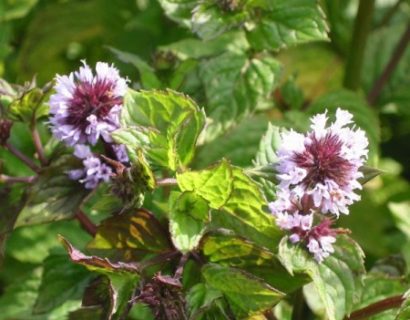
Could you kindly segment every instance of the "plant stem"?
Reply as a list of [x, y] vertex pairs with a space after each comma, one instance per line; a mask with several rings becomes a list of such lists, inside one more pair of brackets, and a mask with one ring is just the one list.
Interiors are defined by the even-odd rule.
[[352, 90], [356, 90], [360, 87], [362, 66], [364, 58], [364, 54], [367, 40], [371, 25], [373, 15], [375, 0], [360, 0], [358, 11], [355, 21], [350, 47], [349, 54], [346, 66], [344, 81], [344, 87]]
[[390, 22], [391, 19], [400, 7], [401, 3], [402, 5], [403, 0], [398, 0], [387, 12], [383, 17], [380, 22], [377, 26], [377, 28], [380, 28], [386, 25]]
[[376, 102], [384, 86], [387, 82], [391, 76], [399, 62], [406, 49], [406, 48], [410, 41], [410, 24], [408, 24], [406, 29], [399, 41], [388, 63], [379, 78], [374, 83], [372, 88], [367, 97], [369, 104], [372, 105]]
[[32, 125], [31, 128], [31, 132], [34, 144], [40, 163], [44, 166], [45, 166], [49, 163], [48, 162], [45, 156], [44, 151], [41, 140], [40, 136], [35, 125]]
[[0, 174], [0, 183], [10, 184], [19, 183], [26, 183], [30, 184], [32, 183], [36, 180], [37, 176], [18, 177], [14, 177]]
[[174, 278], [179, 280], [180, 279], [181, 279], [183, 273], [184, 267], [186, 263], [187, 262], [190, 255], [189, 253], [185, 253], [187, 254], [183, 254], [178, 265], [174, 275]]
[[303, 294], [303, 288], [301, 288], [296, 291], [294, 295], [294, 299], [292, 315], [291, 319], [294, 320], [304, 320], [308, 318], [307, 315], [309, 312], [309, 310], [306, 304]]
[[80, 223], [83, 229], [89, 233], [90, 235], [94, 237], [96, 235], [97, 231], [97, 227], [88, 217], [85, 213], [80, 210], [78, 210], [75, 215], [75, 217]]
[[156, 185], [160, 187], [168, 186], [172, 186], [177, 185], [177, 180], [174, 178], [163, 178], [165, 179], [160, 179], [156, 181]]
[[15, 156], [21, 160], [23, 162], [31, 169], [38, 174], [41, 170], [42, 169], [29, 158], [22, 153], [12, 145], [8, 142], [7, 142], [5, 146], [8, 150], [10, 152]]
[[401, 295], [397, 295], [399, 296], [394, 296], [377, 302], [366, 307], [355, 311], [348, 317], [345, 317], [345, 320], [355, 320], [366, 319], [371, 316], [382, 312], [387, 310], [396, 308], [400, 307], [403, 301], [404, 301], [404, 297]]

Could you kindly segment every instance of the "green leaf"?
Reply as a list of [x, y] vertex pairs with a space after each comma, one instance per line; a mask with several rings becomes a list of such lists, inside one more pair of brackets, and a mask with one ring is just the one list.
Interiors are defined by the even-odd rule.
[[116, 258], [120, 257], [124, 261], [139, 261], [146, 253], [160, 253], [169, 250], [171, 244], [167, 236], [166, 231], [156, 218], [152, 214], [147, 211], [142, 209], [131, 210], [105, 220], [98, 226], [97, 233], [92, 241], [88, 244], [87, 248], [92, 251], [97, 253], [101, 251], [108, 257]]
[[205, 231], [206, 224], [209, 220], [209, 210], [208, 203], [202, 198], [191, 192], [184, 192], [176, 197], [170, 204], [169, 218], [170, 220], [170, 230], [173, 242], [176, 248], [183, 253], [189, 252], [197, 247]]
[[225, 32], [239, 25], [248, 19], [249, 12], [245, 11], [233, 10], [234, 11], [223, 10], [219, 5], [212, 2], [204, 2], [196, 6], [193, 12], [191, 24], [192, 31], [204, 40], [207, 40], [215, 38]]
[[265, 283], [260, 279], [250, 274], [238, 269], [225, 267], [217, 265], [209, 264], [202, 267], [202, 273], [205, 280], [208, 285], [213, 288], [220, 291], [224, 294], [231, 306], [232, 310], [238, 318], [243, 318], [255, 313], [265, 311], [273, 307], [278, 301], [284, 297], [284, 294]]
[[192, 11], [197, 4], [197, 0], [159, 0], [160, 4], [164, 10], [165, 14], [171, 19], [185, 26], [189, 27], [191, 24], [191, 19]]
[[44, 314], [54, 309], [68, 300], [80, 300], [83, 292], [90, 278], [90, 273], [82, 267], [68, 262], [66, 254], [52, 254], [44, 260], [43, 266], [44, 268], [37, 298], [33, 310], [33, 314]]
[[86, 267], [90, 270], [99, 272], [106, 275], [113, 273], [131, 273], [136, 275], [140, 270], [140, 266], [136, 263], [115, 262], [111, 262], [109, 259], [96, 256], [89, 256], [84, 254], [80, 251], [74, 247], [63, 237], [59, 235], [59, 240], [64, 246], [69, 255], [71, 262], [82, 265]]
[[300, 287], [307, 282], [307, 277], [299, 276], [291, 276], [281, 264], [273, 252], [250, 241], [226, 231], [219, 230], [219, 232], [215, 232], [207, 235], [202, 241], [202, 246], [203, 254], [208, 258], [210, 262], [225, 266], [240, 268], [264, 280], [272, 286], [283, 292], [291, 292]]
[[12, 102], [9, 107], [8, 114], [13, 120], [31, 123], [31, 121], [47, 115], [49, 111], [48, 102], [49, 93], [44, 93], [41, 89], [37, 88], [33, 88], [23, 93], [22, 97]]
[[90, 271], [95, 271], [108, 277], [110, 281], [110, 290], [112, 305], [108, 313], [108, 319], [112, 319], [112, 315], [117, 312], [121, 313], [123, 309], [127, 306], [129, 300], [138, 283], [139, 279], [140, 266], [136, 263], [126, 262], [113, 262], [106, 258], [102, 258], [97, 256], [87, 256], [71, 245], [67, 240], [60, 236], [60, 240], [66, 249], [72, 262], [87, 267]]
[[259, 143], [259, 149], [256, 154], [254, 164], [257, 166], [265, 166], [274, 164], [277, 162], [278, 158], [276, 154], [277, 150], [282, 142], [281, 133], [285, 130], [271, 124], [269, 124], [266, 132], [263, 136]]
[[46, 168], [40, 173], [39, 177], [36, 181], [28, 190], [28, 194], [26, 202], [17, 219], [16, 226], [41, 223], [71, 218], [78, 209], [83, 200], [89, 192], [85, 189], [76, 181], [69, 179], [67, 171], [74, 168], [78, 164], [78, 160], [72, 156], [65, 155], [53, 162], [51, 166]]
[[311, 115], [324, 112], [326, 109], [331, 113], [335, 112], [337, 108], [340, 108], [351, 112], [354, 116], [353, 120], [357, 126], [365, 131], [368, 139], [369, 139], [369, 165], [375, 165], [377, 161], [379, 146], [378, 146], [380, 139], [380, 131], [378, 118], [374, 112], [368, 105], [364, 98], [363, 98], [356, 93], [346, 90], [338, 90], [326, 94], [320, 97], [311, 104], [308, 110]]
[[218, 135], [241, 120], [245, 116], [268, 102], [270, 94], [277, 84], [281, 69], [279, 62], [268, 55], [263, 55], [248, 59], [245, 53], [226, 52], [226, 53], [203, 62], [200, 66], [199, 74], [204, 84], [207, 101], [206, 113], [211, 118], [211, 122], [207, 128], [207, 140], [212, 140]]
[[269, 123], [268, 128], [266, 132], [263, 136], [259, 143], [259, 149], [256, 154], [254, 162], [255, 168], [250, 170], [250, 172], [260, 183], [266, 196], [271, 200], [275, 199], [276, 187], [276, 182], [277, 180], [276, 175], [277, 173], [274, 167], [278, 160], [276, 154], [277, 150], [282, 142], [281, 135], [285, 129], [275, 126]]
[[258, 149], [258, 144], [263, 133], [265, 133], [268, 125], [268, 119], [264, 116], [256, 116], [252, 117], [246, 118], [237, 125], [228, 131], [227, 131], [225, 135], [200, 147], [195, 158], [194, 167], [201, 168], [208, 166], [222, 158], [228, 159], [232, 164], [243, 167], [247, 167], [252, 165], [252, 161]]
[[159, 47], [159, 52], [170, 52], [181, 60], [205, 58], [220, 54], [226, 51], [244, 52], [249, 49], [249, 45], [243, 32], [237, 31], [233, 31], [222, 35], [220, 37], [205, 42], [195, 38], [186, 38], [168, 45]]
[[177, 175], [178, 184], [182, 191], [192, 191], [203, 198], [208, 201], [211, 208], [220, 210], [212, 213], [212, 226], [218, 228], [222, 227], [233, 230], [238, 234], [246, 237], [267, 248], [275, 248], [279, 241], [281, 234], [274, 221], [273, 217], [267, 214], [263, 209], [267, 203], [256, 184], [249, 177], [244, 174], [242, 169], [230, 166], [225, 160], [216, 166], [201, 171], [181, 173]]
[[268, 248], [274, 251], [277, 251], [277, 246], [282, 235], [282, 233], [278, 228], [272, 216], [264, 210], [267, 202], [256, 183], [245, 174], [242, 169], [233, 167], [232, 172], [233, 176], [231, 197], [219, 212], [215, 212], [212, 216], [212, 221], [214, 226], [230, 229], [236, 232], [236, 234], [241, 235], [253, 241], [257, 244]]
[[81, 300], [69, 300], [60, 305], [47, 314], [35, 315], [32, 312], [33, 305], [37, 297], [39, 288], [41, 283], [41, 268], [32, 270], [24, 276], [17, 279], [9, 286], [6, 289], [2, 294], [0, 298], [0, 307], [1, 311], [0, 316], [0, 320], [25, 320], [29, 319], [36, 320], [57, 320], [64, 319], [70, 311], [77, 309], [81, 305]]
[[148, 89], [153, 89], [157, 88], [157, 89], [162, 87], [160, 81], [157, 77], [153, 68], [146, 62], [136, 55], [131, 53], [122, 51], [115, 48], [109, 47], [110, 51], [112, 51], [117, 57], [117, 58], [125, 63], [129, 63], [133, 65], [138, 69], [143, 88]]
[[409, 218], [410, 210], [410, 201], [405, 201], [401, 202], [390, 202], [388, 203], [388, 207], [394, 218], [396, 222], [396, 226], [406, 235], [407, 239], [410, 239], [410, 222]]
[[196, 194], [208, 201], [211, 208], [217, 209], [223, 206], [229, 198], [232, 190], [232, 173], [230, 165], [226, 160], [222, 160], [220, 163], [213, 167], [200, 171], [185, 172], [181, 174], [177, 174], [177, 182], [182, 191], [195, 191]]
[[277, 50], [289, 46], [313, 41], [328, 40], [327, 32], [328, 30], [324, 15], [317, 1], [307, 0], [279, 0], [269, 4], [270, 9], [262, 13], [260, 17], [247, 24], [248, 36], [251, 46], [257, 50]]
[[[218, 290], [212, 288], [203, 283], [198, 283], [190, 289], [186, 296], [188, 312], [191, 319], [204, 319], [200, 317], [209, 314], [216, 314], [220, 316], [224, 315], [228, 320], [228, 316], [224, 314], [223, 297], [222, 292]], [[209, 319], [217, 319], [216, 317], [212, 317]]]
[[[143, 146], [147, 149], [147, 153], [150, 160], [157, 165], [167, 167], [173, 170], [183, 167], [189, 163], [193, 156], [197, 139], [204, 125], [205, 117], [203, 113], [193, 100], [184, 95], [171, 90], [163, 91], [135, 91], [129, 90], [124, 100], [124, 105], [121, 115], [121, 120], [124, 129], [120, 129], [114, 132], [113, 136], [116, 141], [120, 143], [126, 143], [127, 148], [131, 152]], [[148, 142], [147, 146], [141, 145], [142, 140], [138, 137], [145, 137], [144, 145]]]
[[361, 277], [365, 271], [363, 263], [364, 254], [360, 247], [352, 240], [344, 236], [339, 236], [335, 248], [335, 252], [321, 263], [319, 265], [306, 250], [299, 245], [295, 245], [290, 243], [287, 237], [282, 240], [279, 246], [279, 259], [290, 274], [303, 273], [308, 275], [312, 280], [315, 291], [324, 307], [327, 317], [331, 320], [340, 320], [350, 313], [354, 304], [358, 301], [361, 288]]

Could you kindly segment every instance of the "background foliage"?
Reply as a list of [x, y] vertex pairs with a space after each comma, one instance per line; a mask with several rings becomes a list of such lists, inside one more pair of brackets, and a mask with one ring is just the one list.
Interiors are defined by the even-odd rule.
[[[104, 314], [119, 319], [134, 288], [129, 285], [139, 277], [119, 261], [127, 263], [165, 253], [174, 247], [184, 253], [200, 247], [201, 258], [208, 264], [202, 270], [192, 261], [186, 264], [182, 280], [191, 319], [216, 319], [233, 318], [266, 319], [262, 312], [273, 308], [276, 319], [289, 319], [297, 294], [304, 294], [310, 310], [303, 319], [341, 319], [352, 311], [407, 290], [410, 259], [410, 90], [410, 45], [405, 48], [397, 65], [375, 98], [370, 93], [389, 62], [404, 32], [409, 29], [410, 1], [375, 1], [374, 8], [366, 8], [371, 17], [366, 45], [351, 46], [359, 2], [354, 0], [248, 0], [140, 0], [132, 1], [86, 0], [1, 0], [0, 5], [0, 78], [1, 104], [9, 105], [14, 123], [10, 142], [28, 155], [35, 154], [26, 120], [46, 115], [47, 94], [39, 90], [57, 74], [66, 74], [77, 68], [83, 58], [91, 65], [98, 61], [114, 62], [123, 75], [131, 78], [133, 89], [172, 89], [167, 91], [133, 91], [126, 97], [122, 121], [126, 127], [115, 134], [116, 141], [127, 144], [131, 156], [146, 179], [144, 187], [136, 191], [145, 198], [144, 207], [155, 213], [137, 210], [112, 218], [111, 213], [119, 210], [117, 201], [102, 187], [84, 201], [85, 191], [68, 183], [64, 171], [71, 166], [73, 159], [51, 139], [46, 124], [40, 121], [38, 126], [47, 157], [53, 161], [27, 193], [21, 185], [0, 186], [0, 231], [2, 266], [0, 273], [0, 319], [86, 319]], [[276, 126], [306, 131], [311, 114], [342, 107], [353, 113], [357, 125], [365, 130], [370, 142], [369, 164], [382, 170], [383, 174], [365, 185], [361, 201], [352, 206], [350, 215], [339, 220], [339, 226], [351, 229], [352, 240], [344, 239], [336, 254], [319, 266], [312, 263], [303, 251], [289, 245], [266, 214], [262, 204], [273, 197], [274, 183], [265, 179], [254, 182], [248, 177], [254, 167], [263, 166], [274, 161]], [[1, 173], [11, 176], [29, 176], [32, 172], [4, 149], [0, 149]], [[72, 217], [79, 204], [99, 227], [94, 238], [88, 235]], [[176, 176], [179, 190], [155, 190], [151, 169], [157, 174]], [[149, 319], [154, 317], [149, 308], [139, 302], [130, 310], [129, 319]], [[408, 319], [406, 305], [400, 313], [389, 310], [371, 319]], [[350, 65], [361, 53], [365, 56], [354, 72], [360, 72], [352, 81], [345, 74], [353, 71]], [[36, 81], [35, 89], [9, 87], [8, 83], [30, 83], [34, 76]], [[91, 287], [101, 294], [89, 297], [93, 304], [84, 303], [83, 294]], [[76, 264], [68, 262], [67, 254], [58, 240], [59, 233], [70, 241], [62, 240]], [[170, 113], [154, 111], [152, 105], [174, 110]], [[163, 228], [167, 228], [167, 216], [172, 221], [169, 227], [172, 243]], [[162, 272], [167, 275], [174, 266], [162, 264]], [[149, 146], [143, 156], [136, 148], [145, 144]], [[187, 209], [193, 206], [197, 215], [185, 216]], [[138, 131], [134, 126], [147, 126], [152, 131]], [[98, 260], [98, 256], [109, 257], [112, 264]], [[150, 266], [147, 272], [154, 275], [158, 266]], [[116, 292], [116, 299], [106, 294], [109, 290]], [[87, 253], [77, 253], [75, 247]], [[182, 126], [189, 119], [190, 126]]]

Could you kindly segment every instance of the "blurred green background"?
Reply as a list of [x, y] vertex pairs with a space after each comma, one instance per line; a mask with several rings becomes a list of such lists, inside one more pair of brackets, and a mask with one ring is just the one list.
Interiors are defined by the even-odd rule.
[[[157, 0], [68, 0], [64, 1], [44, 0], [0, 0], [0, 77], [11, 83], [23, 83], [35, 77], [40, 86], [54, 79], [55, 74], [66, 74], [77, 68], [83, 58], [92, 66], [98, 61], [113, 62], [123, 75], [130, 78], [135, 88], [142, 87], [143, 68], [137, 62], [138, 68], [114, 52], [112, 48], [137, 55], [162, 81], [181, 66], [159, 48], [187, 38], [196, 37], [190, 31], [169, 19]], [[268, 121], [301, 129], [306, 129], [307, 119], [306, 110], [308, 105], [311, 113], [319, 105], [323, 108], [334, 105], [343, 107], [344, 103], [355, 105], [351, 92], [341, 93], [344, 74], [358, 1], [352, 0], [321, 0], [330, 29], [330, 41], [298, 45], [271, 54], [284, 64], [279, 89], [282, 99], [274, 98], [252, 118], [244, 120], [229, 130], [221, 138], [200, 147], [194, 163], [194, 167], [203, 167], [224, 156], [237, 165], [250, 166], [261, 136], [265, 132]], [[365, 250], [367, 267], [373, 267], [379, 259], [402, 260], [410, 264], [410, 46], [408, 46], [398, 65], [375, 104], [371, 106], [363, 105], [356, 108], [370, 108], [363, 114], [354, 114], [365, 123], [369, 121], [377, 145], [372, 146], [378, 153], [372, 160], [372, 164], [386, 173], [366, 185], [362, 195], [363, 200], [354, 205], [349, 216], [342, 217], [340, 225], [352, 229], [352, 235]], [[362, 69], [362, 80], [356, 96], [364, 98], [385, 67], [401, 35], [410, 21], [410, 1], [384, 0], [376, 3]], [[78, 244], [85, 243], [88, 239], [74, 222], [58, 223], [19, 229], [10, 237], [6, 251], [6, 266], [0, 273], [3, 284], [0, 291], [10, 283], [10, 279], [38, 266], [52, 248], [57, 247], [56, 234], [64, 232], [78, 235]], [[192, 95], [202, 105], [207, 104], [201, 87], [196, 85], [196, 78], [185, 74], [184, 82], [174, 88]], [[13, 130], [13, 142], [28, 153], [33, 153], [32, 145], [23, 128]], [[5, 167], [8, 174], [22, 174], [18, 164], [9, 159], [9, 165]], [[9, 302], [0, 299], [0, 306]], [[7, 159], [6, 153], [0, 153], [3, 159]], [[42, 134], [47, 135], [45, 127]], [[185, 64], [183, 68], [191, 68]]]

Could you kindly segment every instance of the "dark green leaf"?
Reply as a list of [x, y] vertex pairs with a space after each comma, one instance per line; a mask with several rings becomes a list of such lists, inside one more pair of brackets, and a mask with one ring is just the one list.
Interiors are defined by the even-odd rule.
[[215, 232], [206, 236], [202, 242], [202, 246], [203, 254], [208, 257], [209, 261], [215, 263], [226, 266], [240, 268], [263, 279], [272, 286], [284, 292], [291, 292], [307, 282], [307, 277], [291, 276], [281, 264], [277, 258], [272, 252], [265, 248], [261, 247], [250, 241], [235, 235], [226, 231], [221, 231]]
[[306, 0], [278, 0], [269, 5], [271, 9], [262, 13], [261, 17], [257, 18], [248, 25], [248, 38], [252, 46], [257, 50], [277, 50], [292, 45], [313, 41], [324, 40], [328, 40], [327, 31], [327, 27], [324, 15], [319, 6], [318, 1]]
[[59, 239], [64, 246], [68, 253], [71, 261], [74, 263], [82, 265], [87, 267], [88, 269], [99, 272], [103, 274], [120, 273], [130, 273], [134, 274], [137, 278], [137, 274], [140, 270], [140, 266], [136, 263], [112, 262], [109, 259], [96, 256], [88, 256], [84, 254], [80, 251], [74, 247], [64, 238], [60, 235]]
[[258, 144], [263, 133], [265, 133], [268, 125], [268, 119], [264, 116], [256, 116], [254, 117], [246, 118], [236, 126], [230, 130], [223, 136], [202, 146], [197, 153], [194, 163], [195, 167], [200, 168], [208, 166], [222, 158], [226, 158], [235, 165], [245, 167], [252, 165], [252, 161], [258, 149]]
[[140, 260], [142, 256], [148, 253], [159, 253], [170, 249], [170, 243], [165, 230], [153, 215], [147, 211], [142, 209], [129, 211], [105, 220], [100, 224], [94, 239], [88, 244], [87, 248], [97, 252], [100, 250], [110, 257], [116, 259], [120, 258], [124, 261], [133, 261]]
[[71, 263], [69, 261], [65, 254], [52, 254], [45, 259], [43, 264], [44, 268], [38, 295], [36, 302], [33, 309], [33, 314], [44, 314], [63, 304], [66, 300], [77, 300], [81, 299], [83, 291], [90, 278], [90, 273], [82, 267]]
[[269, 105], [269, 95], [278, 83], [281, 67], [277, 60], [268, 55], [264, 55], [256, 56], [250, 59], [243, 53], [228, 52], [203, 62], [200, 67], [200, 77], [204, 84], [207, 101], [206, 112], [212, 121], [207, 128], [207, 140], [213, 140], [216, 136], [241, 120], [244, 116], [268, 103]]
[[210, 2], [202, 2], [194, 9], [191, 24], [192, 31], [197, 34], [201, 39], [208, 40], [214, 38], [238, 25], [244, 22], [248, 19], [249, 13], [245, 11], [225, 11], [217, 4]]
[[53, 163], [50, 167], [45, 168], [40, 174], [38, 179], [29, 189], [27, 199], [23, 208], [20, 213], [15, 226], [42, 223], [71, 218], [78, 209], [83, 200], [89, 191], [85, 189], [76, 181], [69, 179], [66, 172], [78, 165], [78, 160], [72, 156], [64, 155]]
[[225, 295], [231, 306], [232, 310], [238, 318], [243, 318], [249, 315], [267, 310], [273, 307], [278, 301], [284, 297], [284, 294], [278, 291], [262, 281], [262, 280], [251, 275], [243, 271], [238, 269], [219, 266], [218, 265], [208, 264], [203, 267], [202, 272], [206, 282], [211, 287], [220, 291]]
[[155, 89], [161, 88], [161, 82], [157, 77], [153, 68], [146, 62], [136, 55], [128, 52], [126, 52], [110, 47], [109, 49], [116, 55], [118, 59], [126, 63], [129, 63], [135, 66], [138, 70], [140, 74], [140, 78], [144, 89]]

